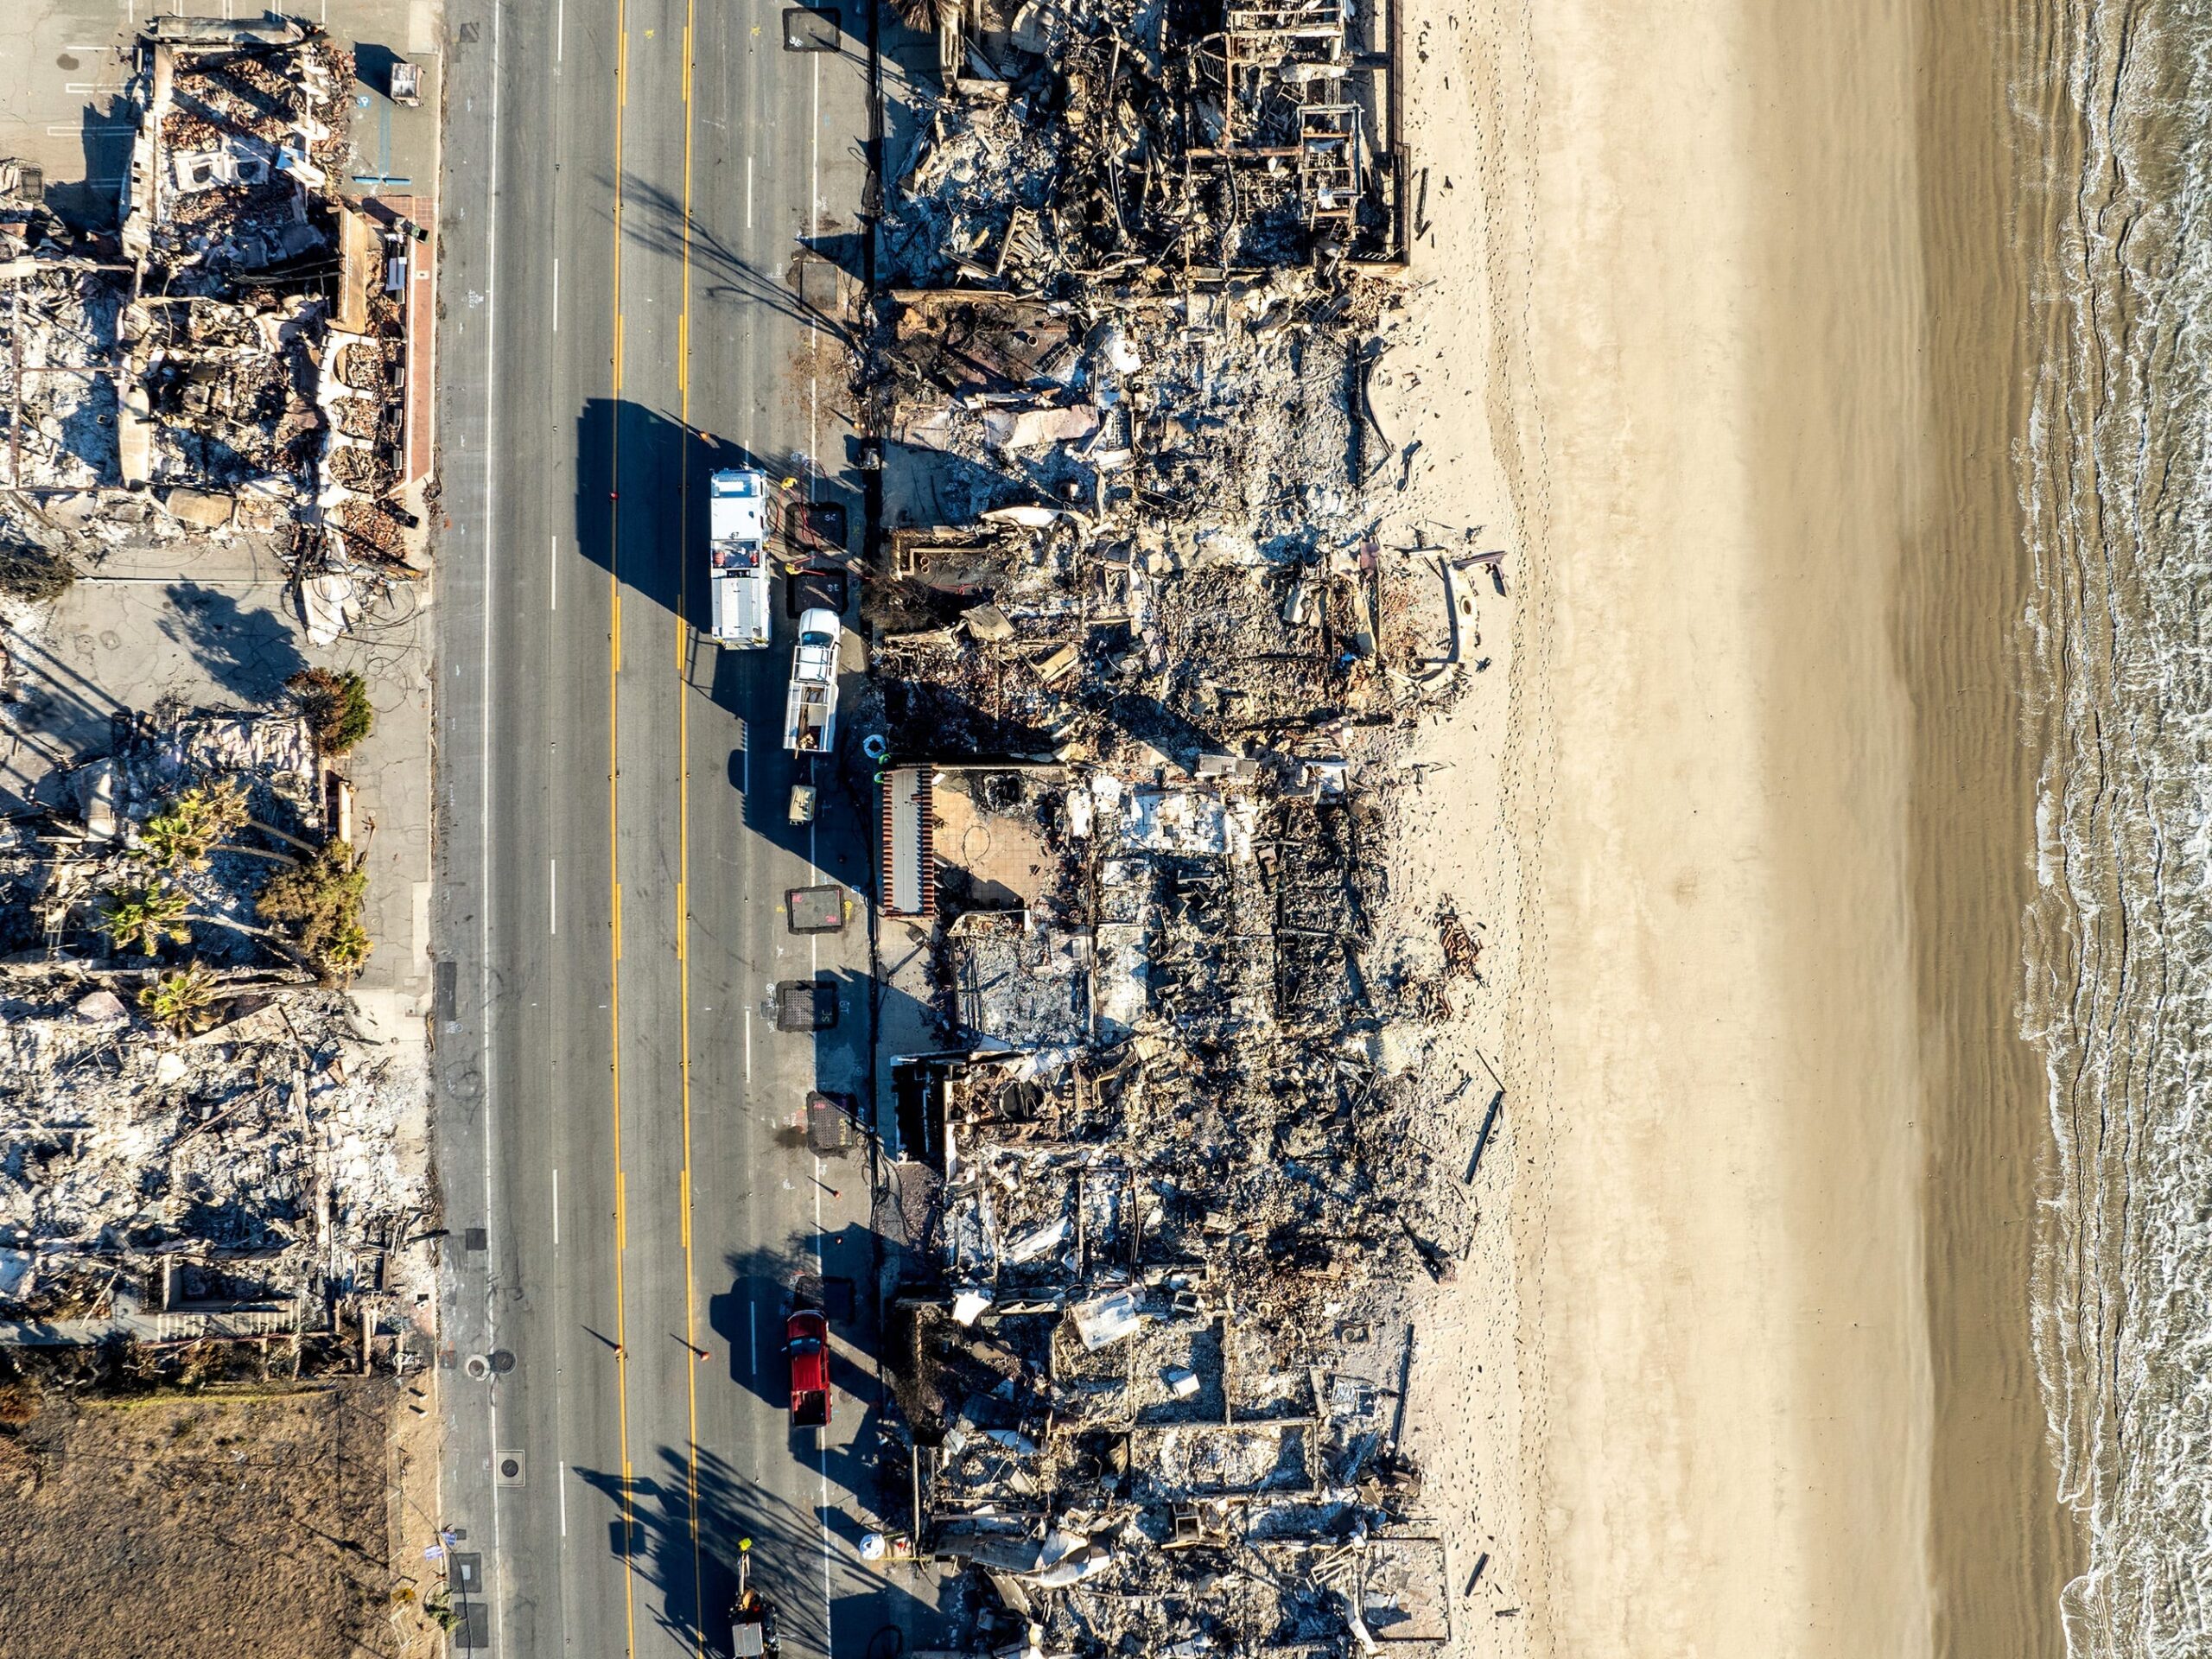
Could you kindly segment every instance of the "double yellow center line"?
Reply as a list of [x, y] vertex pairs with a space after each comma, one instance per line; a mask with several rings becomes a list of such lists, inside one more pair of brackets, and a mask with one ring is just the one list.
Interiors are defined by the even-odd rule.
[[[683, 52], [684, 127], [681, 262], [682, 283], [677, 365], [679, 405], [679, 509], [677, 607], [674, 624], [678, 717], [677, 727], [679, 854], [675, 931], [679, 973], [680, 1061], [683, 1147], [680, 1211], [684, 1268], [685, 1345], [697, 1353], [695, 1311], [692, 1213], [691, 1060], [689, 933], [689, 761], [688, 721], [690, 696], [687, 668], [690, 545], [681, 526], [690, 523], [689, 357], [690, 266], [692, 231], [692, 105], [696, 0], [687, 0]], [[702, 1646], [707, 1610], [698, 1605], [702, 1586], [698, 1464], [699, 1454], [697, 1366], [688, 1365], [687, 1500], [693, 1567], [694, 1639]]]
[[[620, 966], [623, 959], [622, 890], [620, 877], [620, 677], [622, 667], [621, 578], [620, 569], [620, 445], [624, 386], [623, 242], [625, 112], [627, 106], [629, 49], [626, 0], [617, 0], [616, 111], [614, 142], [612, 393], [613, 413], [609, 446], [608, 570], [610, 582], [608, 818], [611, 895], [612, 1150], [614, 1166], [616, 1342], [623, 1484], [626, 1632], [629, 1652], [636, 1652], [635, 1573], [627, 1554], [636, 1525], [629, 1430], [626, 1278], [626, 1217], [622, 1148]], [[691, 1211], [692, 1151], [689, 958], [689, 825], [688, 537], [679, 527], [675, 652], [678, 698], [677, 746], [679, 853], [674, 936], [678, 964], [682, 1145], [679, 1211], [684, 1265], [684, 1342], [697, 1353]], [[677, 375], [679, 400], [679, 526], [690, 523], [689, 375], [693, 134], [691, 128], [696, 0], [687, 0], [682, 66], [684, 122], [680, 303]], [[703, 1643], [707, 1611], [698, 1605], [702, 1573], [698, 1478], [697, 1365], [688, 1364], [687, 1508], [692, 1548], [695, 1644]]]

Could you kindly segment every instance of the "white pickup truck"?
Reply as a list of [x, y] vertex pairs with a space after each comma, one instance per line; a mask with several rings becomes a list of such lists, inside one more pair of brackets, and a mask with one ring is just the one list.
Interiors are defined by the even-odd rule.
[[841, 621], [835, 611], [819, 607], [804, 611], [799, 619], [799, 638], [795, 652], [788, 695], [785, 739], [786, 749], [801, 753], [828, 753], [834, 744]]
[[766, 556], [767, 479], [756, 470], [722, 470], [709, 476], [709, 531], [711, 633], [718, 644], [739, 649], [765, 649], [771, 642], [770, 575]]

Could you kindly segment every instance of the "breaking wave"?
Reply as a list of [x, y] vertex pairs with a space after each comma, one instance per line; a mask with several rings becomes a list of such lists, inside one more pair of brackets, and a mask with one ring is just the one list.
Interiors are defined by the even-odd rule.
[[2177, 1658], [2212, 1653], [2212, 3], [2063, 0], [2020, 26], [2048, 32], [2023, 57], [2038, 67], [2015, 87], [2024, 154], [2048, 172], [2031, 181], [2025, 203], [2050, 257], [2031, 296], [2037, 364], [2019, 470], [2035, 568], [2025, 644], [2027, 707], [2042, 748], [2037, 789], [2038, 887], [2029, 913], [2024, 1029], [2044, 1053], [2056, 1158], [2036, 1229], [2035, 1344], [2062, 1495], [2082, 1526], [2088, 1566], [2063, 1592], [2069, 1648], [2075, 1656]]

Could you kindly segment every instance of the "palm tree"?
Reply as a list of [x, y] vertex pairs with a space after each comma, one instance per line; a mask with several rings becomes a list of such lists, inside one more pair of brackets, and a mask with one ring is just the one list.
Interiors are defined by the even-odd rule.
[[172, 798], [142, 825], [139, 836], [140, 855], [162, 870], [199, 870], [204, 868], [213, 849], [245, 822], [246, 815], [242, 792], [235, 780], [223, 779], [189, 788]]
[[220, 779], [193, 786], [173, 798], [140, 828], [140, 855], [162, 870], [199, 870], [205, 868], [210, 855], [217, 848], [297, 868], [298, 861], [286, 855], [236, 844], [227, 838], [248, 827], [312, 856], [316, 847], [250, 816], [243, 787], [237, 779]]
[[237, 921], [225, 916], [192, 911], [191, 893], [158, 876], [141, 885], [111, 891], [101, 902], [98, 923], [118, 950], [135, 945], [148, 957], [155, 956], [164, 943], [189, 943], [191, 925], [201, 924], [225, 928], [276, 948], [280, 955], [291, 956], [289, 940], [277, 930]]
[[109, 894], [102, 906], [99, 924], [118, 951], [136, 945], [148, 958], [156, 955], [163, 942], [186, 943], [190, 938], [188, 924], [189, 895], [158, 878], [136, 887], [118, 890]]
[[164, 974], [139, 992], [138, 1002], [155, 1023], [180, 1035], [190, 1035], [213, 1025], [220, 987], [214, 975], [195, 961], [181, 970]]
[[349, 979], [365, 965], [372, 948], [372, 942], [364, 927], [355, 919], [340, 923], [323, 947], [321, 958], [327, 971], [339, 979]]

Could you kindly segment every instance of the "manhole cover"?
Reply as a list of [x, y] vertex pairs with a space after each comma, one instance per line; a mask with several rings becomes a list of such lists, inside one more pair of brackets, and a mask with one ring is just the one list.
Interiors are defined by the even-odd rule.
[[806, 1137], [810, 1150], [818, 1156], [838, 1156], [850, 1148], [857, 1140], [853, 1109], [842, 1097], [817, 1091], [808, 1096]]
[[776, 988], [775, 1025], [779, 1030], [789, 1032], [818, 1032], [836, 1027], [839, 1017], [836, 982], [829, 980], [783, 982]]
[[810, 934], [840, 931], [845, 925], [844, 893], [840, 887], [832, 885], [791, 889], [786, 891], [787, 924], [791, 933]]
[[481, 1651], [491, 1647], [488, 1605], [480, 1601], [466, 1601], [454, 1605], [453, 1611], [458, 1621], [452, 1628], [450, 1638], [454, 1649], [463, 1651]]
[[503, 1375], [513, 1371], [517, 1360], [510, 1351], [496, 1350], [488, 1356], [489, 1366], [493, 1372]]
[[501, 1487], [518, 1488], [524, 1485], [525, 1465], [524, 1453], [519, 1450], [498, 1452], [494, 1459], [495, 1483]]
[[834, 8], [787, 8], [784, 13], [783, 43], [785, 50], [796, 52], [838, 51], [840, 45], [840, 13]]
[[491, 1374], [491, 1369], [488, 1360], [483, 1355], [472, 1355], [464, 1362], [463, 1369], [466, 1375], [473, 1380], [481, 1381], [488, 1378]]

